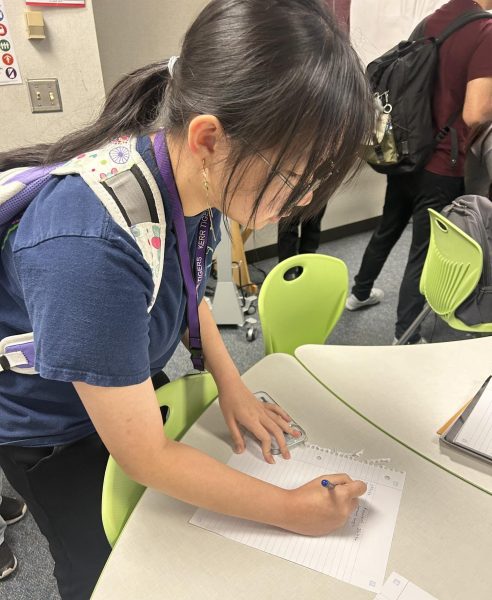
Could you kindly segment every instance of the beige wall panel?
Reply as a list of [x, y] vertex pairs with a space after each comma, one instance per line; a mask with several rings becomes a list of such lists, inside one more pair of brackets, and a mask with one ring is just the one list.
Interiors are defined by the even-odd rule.
[[105, 89], [109, 90], [122, 75], [148, 63], [178, 54], [181, 41], [187, 29], [201, 10], [208, 2], [203, 0], [93, 0], [93, 4]]
[[[24, 13], [26, 9], [25, 2], [20, 0], [4, 0], [15, 50], [20, 67], [23, 84], [0, 86], [0, 151], [23, 145], [54, 140], [90, 121], [96, 115], [104, 96], [104, 91], [91, 0], [87, 0], [85, 8], [68, 9], [52, 8], [43, 9], [46, 31], [46, 40], [27, 40]], [[27, 79], [58, 78], [64, 112], [40, 114], [32, 114], [27, 87]]]

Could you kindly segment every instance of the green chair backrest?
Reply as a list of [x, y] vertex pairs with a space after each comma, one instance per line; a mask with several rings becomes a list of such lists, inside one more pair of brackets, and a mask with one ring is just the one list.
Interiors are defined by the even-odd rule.
[[[259, 294], [258, 307], [264, 340], [266, 354], [280, 352], [294, 355], [295, 348], [304, 344], [323, 344], [335, 326], [344, 308], [349, 284], [347, 267], [342, 260], [329, 256], [317, 254], [301, 254], [289, 258], [276, 265], [266, 277]], [[295, 279], [287, 281], [284, 277], [286, 271], [295, 267], [301, 268], [303, 272]]]
[[482, 249], [476, 241], [445, 217], [434, 210], [429, 208], [431, 230], [429, 247], [420, 282], [420, 290], [433, 311], [455, 329], [466, 331], [492, 331], [492, 324], [484, 324], [469, 326], [460, 321], [454, 314], [456, 310], [477, 286], [482, 272], [483, 264], [483, 254]]
[[[164, 428], [168, 439], [180, 440], [188, 430], [217, 396], [217, 389], [212, 376], [208, 373], [201, 373], [186, 376], [178, 379], [156, 390], [156, 394], [159, 406], [167, 406], [169, 410]], [[144, 491], [145, 487], [129, 478], [110, 455], [106, 468], [102, 496], [102, 520], [106, 536], [111, 546], [115, 544], [127, 520]]]

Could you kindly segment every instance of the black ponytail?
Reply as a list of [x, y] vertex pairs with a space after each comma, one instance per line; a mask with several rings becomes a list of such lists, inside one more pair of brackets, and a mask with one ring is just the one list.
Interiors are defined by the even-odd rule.
[[149, 64], [123, 77], [109, 93], [100, 115], [95, 122], [80, 130], [69, 134], [52, 144], [39, 144], [31, 147], [0, 153], [0, 171], [21, 166], [33, 166], [63, 162], [68, 160], [83, 152], [98, 148], [116, 137], [126, 134], [142, 135], [150, 132], [161, 111], [169, 75], [166, 61]]

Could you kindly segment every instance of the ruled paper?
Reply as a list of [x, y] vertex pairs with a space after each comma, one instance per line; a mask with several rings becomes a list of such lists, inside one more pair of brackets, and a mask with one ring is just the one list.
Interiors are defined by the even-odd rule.
[[248, 443], [246, 452], [232, 456], [228, 464], [234, 468], [263, 480], [287, 489], [295, 488], [319, 476], [334, 473], [347, 473], [354, 479], [361, 479], [367, 483], [369, 489], [360, 500], [359, 506], [343, 528], [326, 536], [316, 537], [303, 536], [265, 525], [217, 514], [199, 508], [189, 522], [193, 524], [236, 541], [371, 591], [378, 592], [382, 587], [404, 483], [405, 474], [382, 465], [365, 462], [331, 450], [309, 445], [294, 448], [291, 452], [292, 457], [289, 461], [276, 456], [276, 465], [266, 464], [256, 444]]

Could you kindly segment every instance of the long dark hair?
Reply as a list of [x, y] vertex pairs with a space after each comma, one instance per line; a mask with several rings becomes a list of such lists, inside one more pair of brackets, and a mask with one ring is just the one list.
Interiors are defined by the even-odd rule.
[[373, 124], [373, 111], [370, 92], [360, 62], [347, 37], [321, 0], [211, 0], [186, 33], [180, 55], [170, 79], [166, 60], [148, 65], [123, 77], [111, 91], [96, 122], [51, 144], [41, 144], [0, 154], [0, 170], [16, 167], [63, 162], [82, 152], [94, 149], [122, 134], [144, 135], [163, 127], [170, 133], [183, 135], [190, 120], [198, 114], [212, 114], [218, 118], [231, 143], [229, 178], [222, 198], [225, 204], [258, 152], [273, 151], [272, 167], [257, 193], [252, 216], [253, 220], [267, 186], [285, 164], [303, 160], [305, 167], [294, 189], [282, 205], [281, 214], [289, 213], [300, 198], [300, 194], [313, 178], [320, 179], [321, 184], [312, 203], [303, 213], [308, 219], [328, 199], [355, 165], [359, 145], [366, 140]]

